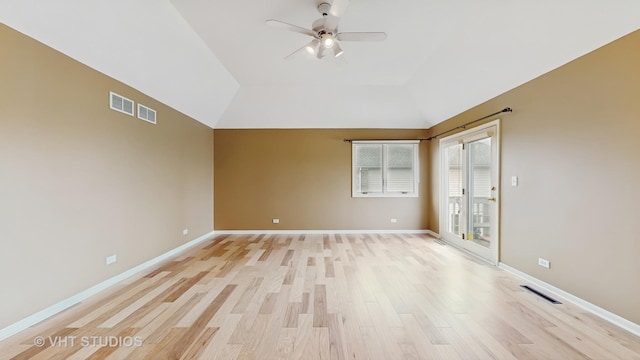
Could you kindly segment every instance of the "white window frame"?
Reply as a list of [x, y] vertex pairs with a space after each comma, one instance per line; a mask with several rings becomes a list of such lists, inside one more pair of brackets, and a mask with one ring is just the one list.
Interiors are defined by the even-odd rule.
[[[419, 165], [419, 140], [398, 140], [376, 141], [368, 141], [362, 140], [358, 141], [354, 140], [352, 143], [352, 197], [356, 198], [363, 197], [419, 197], [420, 172]], [[397, 144], [413, 144], [413, 152], [414, 160], [413, 165], [414, 191], [405, 193], [399, 192], [387, 192], [387, 169], [388, 165], [387, 158], [387, 152], [386, 145], [394, 145]], [[361, 144], [382, 144], [382, 178], [383, 184], [381, 193], [364, 193], [357, 191], [355, 178], [357, 177], [356, 158], [357, 152], [356, 147]]]

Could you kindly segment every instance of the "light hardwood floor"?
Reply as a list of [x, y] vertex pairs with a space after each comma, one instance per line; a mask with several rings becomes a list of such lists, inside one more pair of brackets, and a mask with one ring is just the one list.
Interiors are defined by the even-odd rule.
[[[424, 235], [246, 235], [219, 236], [146, 273], [127, 281], [0, 343], [0, 358], [5, 359], [414, 359], [596, 359], [640, 359], [640, 339], [570, 304], [554, 305], [520, 288], [524, 281]], [[34, 345], [44, 339], [44, 347]]]

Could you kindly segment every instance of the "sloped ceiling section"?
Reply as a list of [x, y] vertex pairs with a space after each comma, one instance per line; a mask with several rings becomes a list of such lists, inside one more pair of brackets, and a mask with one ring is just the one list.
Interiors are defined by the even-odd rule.
[[101, 72], [127, 84], [209, 126], [214, 127], [239, 88], [239, 84], [168, 0], [121, 0], [99, 1], [73, 0], [56, 1], [22, 0], [0, 0], [0, 21], [13, 28]]
[[232, 0], [122, 0], [100, 1], [72, 0], [0, 0], [0, 21], [100, 71], [136, 88], [211, 127], [228, 128], [428, 128], [640, 28], [640, 0], [393, 0], [351, 0], [339, 26], [340, 31], [384, 31], [389, 36], [385, 42], [343, 42], [344, 56], [317, 60], [302, 50], [287, 61], [284, 57], [308, 43], [310, 38], [300, 34], [267, 27], [264, 20], [275, 19], [307, 28], [321, 16], [316, 9], [319, 2], [333, 0]]
[[640, 1], [617, 0], [609, 1], [587, 0], [549, 0], [521, 1], [486, 0], [482, 1], [465, 1], [465, 5], [459, 8], [457, 16], [466, 19], [443, 37], [439, 32], [432, 32], [425, 41], [435, 36], [439, 40], [433, 54], [421, 62], [413, 76], [406, 84], [409, 92], [413, 95], [422, 115], [433, 124], [447, 119], [548, 72], [640, 28]]

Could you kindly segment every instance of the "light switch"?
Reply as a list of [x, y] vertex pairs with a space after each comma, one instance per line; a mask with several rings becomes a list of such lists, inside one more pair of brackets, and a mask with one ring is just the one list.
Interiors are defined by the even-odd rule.
[[512, 176], [511, 179], [511, 185], [515, 187], [516, 186], [518, 186], [518, 177], [516, 176]]

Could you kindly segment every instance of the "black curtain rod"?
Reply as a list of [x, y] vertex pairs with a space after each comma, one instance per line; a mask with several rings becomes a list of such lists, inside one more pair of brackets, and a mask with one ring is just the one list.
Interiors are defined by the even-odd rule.
[[417, 141], [415, 140], [422, 141], [427, 140], [429, 141], [434, 139], [445, 134], [452, 132], [458, 129], [463, 129], [472, 124], [486, 119], [499, 114], [507, 112], [512, 112], [511, 108], [507, 107], [499, 111], [472, 121], [468, 122], [464, 124], [451, 129], [429, 137], [428, 138], [408, 139], [344, 139], [345, 142], [362, 141], [394, 141], [403, 140], [408, 141], [406, 140]]
[[451, 129], [440, 133], [429, 137], [423, 140], [431, 140], [443, 135], [454, 131], [459, 129], [463, 129], [467, 127], [469, 125], [486, 119], [492, 117], [501, 113], [509, 112], [513, 112], [511, 108], [507, 107], [499, 111], [472, 121], [468, 122], [464, 124]]
[[427, 140], [426, 138], [422, 138], [402, 139], [390, 139], [386, 138], [388, 139], [343, 139], [344, 142], [363, 141], [378, 141], [382, 142], [387, 141], [420, 141]]

